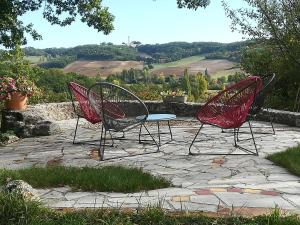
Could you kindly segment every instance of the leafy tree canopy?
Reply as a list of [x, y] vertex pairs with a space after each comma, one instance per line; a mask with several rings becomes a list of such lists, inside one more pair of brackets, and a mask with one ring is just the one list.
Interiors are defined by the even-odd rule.
[[101, 0], [33, 0], [29, 1], [11, 0], [2, 0], [0, 3], [0, 44], [4, 45], [7, 48], [12, 48], [16, 45], [21, 45], [26, 44], [26, 38], [24, 37], [24, 33], [28, 33], [36, 40], [41, 39], [41, 36], [33, 28], [33, 24], [24, 24], [20, 18], [24, 14], [29, 11], [35, 11], [43, 7], [43, 17], [53, 25], [55, 24], [62, 26], [70, 25], [75, 19], [77, 15], [81, 15], [81, 21], [87, 23], [88, 26], [92, 26], [99, 31], [103, 31], [105, 35], [113, 30], [113, 24], [114, 16], [109, 13], [107, 7], [101, 7]]
[[[26, 44], [25, 33], [29, 33], [33, 38], [34, 40], [38, 40], [42, 38], [34, 28], [32, 23], [28, 24], [24, 24], [20, 17], [26, 13], [32, 11], [36, 11], [43, 7], [43, 17], [53, 25], [65, 26], [70, 24], [75, 21], [76, 16], [80, 16], [82, 21], [99, 32], [103, 32], [105, 34], [109, 34], [114, 28], [113, 24], [114, 16], [109, 12], [107, 7], [102, 6], [102, 0], [24, 0], [0, 0], [0, 44], [7, 48], [13, 48], [17, 45], [22, 45]], [[205, 7], [209, 4], [210, 0], [177, 0], [178, 7], [181, 8], [197, 9], [199, 7]]]
[[243, 0], [249, 7], [242, 8], [234, 10], [230, 8], [229, 4], [224, 0], [222, 1], [227, 15], [232, 19], [232, 29], [237, 30], [244, 34], [265, 44], [273, 46], [273, 49], [288, 60], [300, 66], [300, 23], [300, 0]]
[[210, 4], [210, 0], [177, 0], [177, 3], [179, 8], [183, 8], [185, 7], [191, 9], [195, 9], [195, 10], [199, 7], [206, 7]]
[[276, 98], [273, 104], [275, 107], [279, 107], [287, 109], [291, 109], [295, 98], [300, 89], [300, 78], [299, 74], [300, 66], [300, 0], [245, 0], [245, 7], [238, 9], [233, 9], [223, 0], [223, 4], [226, 12], [232, 21], [232, 29], [237, 30], [255, 40], [254, 44], [248, 46], [245, 50], [241, 60], [242, 67], [249, 73], [264, 75], [274, 73], [277, 75], [277, 80], [273, 94]]

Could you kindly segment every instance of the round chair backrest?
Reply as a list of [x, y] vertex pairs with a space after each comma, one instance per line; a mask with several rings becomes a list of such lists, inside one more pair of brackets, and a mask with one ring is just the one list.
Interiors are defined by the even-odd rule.
[[[96, 112], [91, 106], [88, 99], [88, 89], [74, 82], [69, 82], [68, 85], [69, 89], [71, 93], [73, 107], [76, 114], [81, 116], [90, 122], [94, 124], [102, 121], [101, 120], [101, 119]], [[75, 104], [72, 95], [73, 95], [76, 101], [78, 101], [79, 106], [80, 110], [79, 111]]]
[[247, 116], [256, 94], [261, 89], [262, 83], [261, 78], [254, 76], [250, 76], [245, 79], [234, 84], [228, 87], [209, 100], [205, 105], [200, 108], [196, 115], [197, 119], [202, 122], [212, 124], [224, 128], [237, 128], [243, 124]]
[[[140, 124], [145, 121], [149, 113], [147, 108], [143, 102], [139, 98], [129, 91], [117, 85], [111, 83], [105, 82], [99, 82], [90, 87], [88, 96], [90, 103], [97, 113], [102, 119], [104, 125], [106, 129], [118, 131], [122, 131], [130, 129]], [[101, 97], [96, 99], [95, 95]]]

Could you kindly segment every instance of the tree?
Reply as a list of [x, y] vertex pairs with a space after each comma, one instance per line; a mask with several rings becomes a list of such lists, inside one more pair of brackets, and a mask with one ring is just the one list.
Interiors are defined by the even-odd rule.
[[273, 49], [265, 46], [257, 46], [259, 45], [248, 48], [247, 48], [243, 50], [241, 60], [241, 65], [243, 69], [254, 75], [268, 75], [273, 73], [274, 69], [274, 61], [272, 55], [273, 55], [272, 50]]
[[[113, 24], [114, 16], [109, 12], [107, 7], [102, 6], [102, 0], [36, 0], [24, 1], [16, 0], [0, 0], [0, 44], [7, 48], [13, 48], [17, 45], [23, 45], [27, 43], [25, 33], [28, 33], [34, 40], [38, 40], [42, 38], [34, 28], [32, 23], [28, 24], [24, 24], [20, 17], [28, 12], [35, 11], [43, 8], [43, 17], [53, 25], [57, 25], [64, 26], [72, 24], [75, 20], [76, 16], [80, 16], [82, 21], [99, 32], [103, 32], [105, 34], [109, 34], [114, 28]], [[210, 0], [177, 0], [178, 7], [181, 8], [197, 9], [199, 7], [206, 7], [210, 2]]]
[[300, 28], [299, 30], [300, 22], [300, 1], [296, 0], [243, 0], [248, 4], [249, 8], [244, 8], [235, 10], [231, 9], [227, 3], [223, 0], [223, 4], [227, 16], [231, 18], [232, 22], [231, 28], [260, 41], [266, 44], [276, 47], [276, 50], [290, 61], [292, 61], [300, 66]]
[[194, 83], [193, 81], [192, 84], [192, 93], [194, 97], [195, 100], [200, 100], [201, 98], [204, 94], [207, 89], [208, 85], [208, 84], [203, 75], [200, 72], [195, 75]]
[[210, 0], [177, 0], [177, 3], [179, 8], [183, 8], [185, 7], [191, 9], [195, 9], [195, 10], [199, 7], [204, 7], [204, 8], [208, 6], [210, 4]]
[[182, 80], [182, 87], [183, 89], [187, 94], [189, 98], [191, 95], [191, 89], [190, 78], [188, 73], [187, 68], [184, 70], [184, 74]]
[[300, 78], [299, 74], [300, 66], [300, 0], [243, 0], [249, 6], [239, 9], [231, 9], [228, 4], [223, 0], [223, 4], [227, 15], [232, 21], [232, 29], [239, 31], [255, 41], [244, 51], [242, 59], [242, 65], [246, 72], [254, 74], [258, 74], [276, 73], [278, 78], [275, 87], [276, 102], [273, 106], [283, 108], [289, 107], [293, 104], [300, 82]]
[[81, 21], [94, 28], [100, 32], [101, 31], [108, 35], [113, 29], [113, 24], [114, 16], [108, 12], [108, 8], [101, 6], [101, 0], [42, 0], [21, 1], [17, 0], [2, 0], [0, 4], [0, 44], [7, 48], [12, 48], [17, 44], [21, 45], [26, 44], [26, 40], [25, 33], [29, 33], [35, 41], [42, 38], [33, 28], [33, 24], [24, 24], [20, 17], [29, 11], [36, 11], [43, 7], [43, 17], [52, 24], [63, 26], [69, 25], [74, 22], [77, 15], [81, 16]]

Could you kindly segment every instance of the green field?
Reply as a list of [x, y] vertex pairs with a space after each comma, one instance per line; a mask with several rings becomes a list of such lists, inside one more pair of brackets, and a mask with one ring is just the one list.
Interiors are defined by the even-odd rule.
[[228, 77], [230, 75], [236, 74], [234, 73], [237, 72], [242, 71], [238, 68], [233, 68], [235, 69], [221, 70], [211, 75], [212, 77], [217, 79], [218, 78], [223, 76]]
[[26, 56], [24, 57], [26, 61], [27, 60], [32, 64], [37, 64], [45, 62], [47, 62], [47, 57], [43, 56]]
[[201, 60], [205, 59], [205, 57], [200, 55], [201, 56], [195, 56], [184, 58], [180, 60], [167, 63], [155, 64], [153, 64], [154, 68], [153, 70], [155, 70], [170, 67], [182, 67], [187, 66], [192, 63], [197, 62]]

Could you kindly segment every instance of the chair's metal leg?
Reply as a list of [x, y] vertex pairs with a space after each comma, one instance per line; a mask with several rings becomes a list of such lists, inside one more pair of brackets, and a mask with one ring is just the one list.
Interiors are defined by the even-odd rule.
[[140, 125], [139, 134], [139, 142], [141, 145], [141, 134], [142, 128], [142, 124]]
[[100, 161], [102, 157], [102, 152], [101, 154], [102, 149], [103, 145], [102, 147], [103, 135], [103, 131], [104, 127], [102, 125], [100, 139], [100, 143], [98, 153], [98, 154]]
[[273, 123], [273, 119], [270, 121], [273, 132], [273, 135], [275, 135], [275, 131]]
[[157, 152], [161, 151], [160, 150], [160, 146], [156, 141], [153, 136], [149, 131], [145, 125], [143, 123], [142, 126], [144, 126], [145, 130], [147, 131], [149, 135], [155, 143], [158, 149]]
[[234, 128], [234, 146], [237, 147], [237, 135], [236, 128]]
[[158, 135], [159, 142], [159, 146], [161, 146], [160, 132], [160, 130], [159, 121], [157, 121]]
[[75, 140], [77, 132], [79, 120], [80, 117], [78, 115], [77, 120], [74, 136], [73, 139], [73, 144], [75, 144]]
[[273, 133], [275, 136], [275, 131], [273, 123], [274, 116], [273, 118], [271, 118], [271, 114], [268, 108], [267, 109], [267, 113], [268, 111], [269, 118], [271, 125]]
[[256, 153], [257, 157], [258, 156], [258, 152], [256, 144], [253, 133], [252, 128], [250, 121], [248, 121], [249, 126], [251, 133], [253, 142], [255, 147]]
[[104, 154], [106, 142], [106, 135], [107, 131], [105, 128], [104, 132], [104, 136], [103, 147], [101, 153], [100, 161], [103, 161], [104, 159]]
[[172, 141], [173, 139], [173, 137], [170, 125], [170, 121], [168, 121], [168, 125], [171, 138]]
[[112, 143], [111, 146], [112, 148], [114, 146], [114, 142], [113, 137], [111, 133], [111, 131], [108, 131], [110, 135]]
[[239, 142], [239, 129], [241, 128], [237, 128], [237, 130], [236, 141]]
[[200, 128], [199, 129], [192, 142], [190, 146], [189, 147], [189, 155], [192, 155], [191, 148], [194, 143], [196, 139], [199, 134], [199, 133], [202, 128], [204, 124], [201, 124]]

